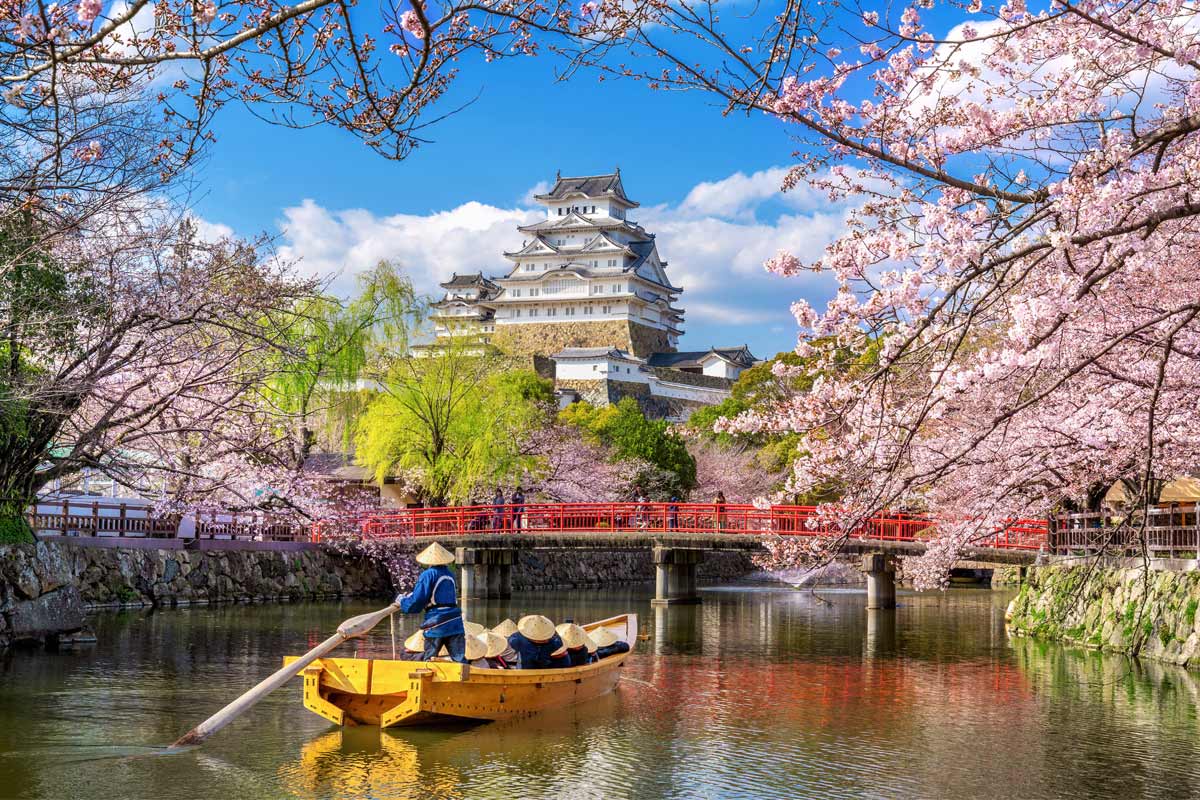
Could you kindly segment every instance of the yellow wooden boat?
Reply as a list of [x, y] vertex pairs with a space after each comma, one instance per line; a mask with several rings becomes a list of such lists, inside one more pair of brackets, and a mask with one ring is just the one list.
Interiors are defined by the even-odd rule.
[[[337, 725], [410, 726], [462, 720], [502, 720], [581, 702], [609, 693], [618, 681], [628, 653], [620, 653], [591, 664], [571, 668], [524, 670], [477, 669], [450, 661], [421, 662], [363, 658], [322, 658], [303, 670], [303, 701], [305, 708]], [[637, 640], [637, 614], [627, 614], [584, 625], [585, 630], [607, 627], [633, 649]], [[295, 655], [284, 658], [285, 666], [297, 660]]]

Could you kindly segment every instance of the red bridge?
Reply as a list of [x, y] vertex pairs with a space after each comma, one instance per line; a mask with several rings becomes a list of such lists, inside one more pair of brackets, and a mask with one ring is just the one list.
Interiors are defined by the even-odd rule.
[[[531, 503], [519, 506], [499, 505], [413, 508], [318, 522], [312, 527], [313, 540], [320, 541], [335, 530], [373, 539], [432, 537], [480, 541], [515, 535], [530, 537], [584, 534], [599, 540], [607, 535], [661, 535], [700, 534], [727, 537], [761, 536], [813, 537], [837, 535], [837, 531], [822, 522], [815, 506], [772, 506], [766, 509], [747, 504], [624, 502], [616, 503]], [[848, 533], [849, 540], [868, 542], [903, 542], [921, 545], [937, 533], [933, 521], [921, 515], [888, 512], [872, 518]], [[976, 540], [976, 548], [1035, 552], [1044, 549], [1047, 539], [1046, 520], [1019, 519]]]
[[[777, 536], [795, 540], [842, 535], [828, 526], [811, 506], [773, 506], [765, 509], [745, 504], [633, 502], [629, 503], [580, 503], [414, 508], [319, 522], [311, 530], [314, 542], [343, 537], [376, 541], [435, 538], [446, 546], [457, 548], [464, 598], [509, 597], [511, 567], [518, 551], [529, 549], [651, 549], [656, 567], [656, 603], [696, 602], [696, 567], [707, 551], [731, 550], [762, 551], [763, 541]], [[894, 572], [891, 555], [921, 553], [937, 529], [926, 516], [886, 512], [846, 533], [840, 552], [865, 554], [864, 569], [868, 575], [868, 604], [894, 605]], [[1047, 527], [1043, 520], [1018, 520], [981, 536], [966, 557], [970, 563], [1032, 563], [1047, 542]]]

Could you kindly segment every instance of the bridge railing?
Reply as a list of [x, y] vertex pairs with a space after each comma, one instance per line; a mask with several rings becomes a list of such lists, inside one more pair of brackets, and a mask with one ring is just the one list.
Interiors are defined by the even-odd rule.
[[[761, 508], [748, 504], [623, 502], [615, 503], [539, 503], [407, 509], [315, 523], [312, 538], [318, 542], [334, 532], [376, 539], [482, 534], [556, 534], [577, 532], [625, 534], [632, 533], [717, 533], [735, 535], [815, 536], [832, 534], [812, 506], [776, 506]], [[849, 533], [850, 538], [891, 541], [922, 541], [937, 535], [933, 521], [920, 515], [899, 512], [877, 515]], [[976, 543], [982, 547], [1038, 550], [1046, 544], [1046, 524], [1040, 520], [1014, 520]]]
[[1145, 549], [1155, 556], [1200, 558], [1200, 504], [1186, 503], [1153, 508], [1146, 512], [1139, 510], [1126, 513], [1105, 512], [1085, 512], [1056, 515], [1049, 537], [1051, 549], [1056, 553], [1082, 555], [1104, 552], [1114, 554], [1135, 555], [1141, 552], [1144, 543]]

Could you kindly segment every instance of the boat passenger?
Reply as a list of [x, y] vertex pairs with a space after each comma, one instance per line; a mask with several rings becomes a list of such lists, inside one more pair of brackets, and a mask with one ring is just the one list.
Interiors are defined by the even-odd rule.
[[445, 646], [452, 660], [466, 664], [465, 649], [465, 635], [461, 608], [458, 604], [458, 593], [455, 579], [447, 565], [454, 563], [454, 555], [435, 541], [416, 557], [417, 562], [427, 567], [420, 575], [412, 592], [405, 596], [398, 596], [396, 601], [403, 613], [425, 612], [421, 627], [425, 642], [424, 660], [431, 660]]
[[617, 654], [630, 652], [630, 645], [622, 640], [612, 631], [603, 627], [590, 632], [591, 637], [597, 646], [596, 657], [600, 660]]
[[419, 630], [410, 636], [404, 641], [403, 651], [399, 656], [399, 660], [408, 661], [424, 661], [424, 655], [425, 643], [423, 633]]
[[517, 632], [511, 635], [508, 640], [511, 647], [520, 657], [520, 669], [545, 669], [568, 665], [565, 661], [565, 648], [552, 623], [548, 618], [540, 615], [528, 615], [517, 621]]
[[513, 634], [517, 632], [517, 627], [515, 622], [508, 618], [507, 618], [492, 629], [493, 632], [506, 639]]
[[467, 662], [472, 668], [481, 669], [487, 669], [491, 667], [486, 659], [487, 646], [481, 638], [475, 635], [466, 635], [464, 649]]
[[466, 635], [471, 636], [480, 636], [487, 630], [484, 625], [474, 622], [464, 620], [463, 624]]
[[486, 659], [490, 669], [519, 669], [519, 657], [509, 644], [507, 639], [490, 630], [478, 637], [487, 645]]
[[567, 649], [566, 656], [569, 662], [569, 666], [580, 666], [589, 663], [589, 654], [587, 646], [587, 635], [582, 627], [574, 623], [564, 623], [557, 626], [556, 630]]

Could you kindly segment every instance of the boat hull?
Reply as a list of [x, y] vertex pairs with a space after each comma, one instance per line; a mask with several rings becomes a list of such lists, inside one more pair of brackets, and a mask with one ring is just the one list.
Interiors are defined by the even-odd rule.
[[[302, 673], [304, 683], [303, 696], [305, 708], [338, 725], [412, 726], [467, 720], [485, 721], [509, 719], [584, 702], [610, 692], [619, 680], [628, 652], [588, 665], [561, 669], [517, 670], [474, 669], [467, 665], [444, 661], [418, 662], [386, 659], [326, 658], [313, 662]], [[585, 629], [604, 625], [616, 631], [632, 648], [636, 642], [637, 616], [630, 614], [585, 625]], [[297, 658], [285, 657], [285, 665]]]

